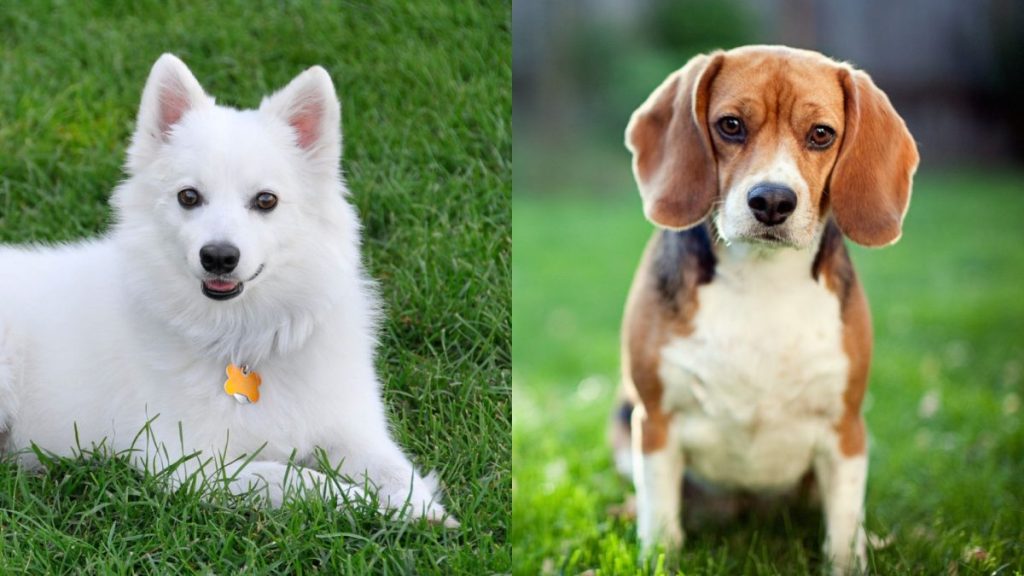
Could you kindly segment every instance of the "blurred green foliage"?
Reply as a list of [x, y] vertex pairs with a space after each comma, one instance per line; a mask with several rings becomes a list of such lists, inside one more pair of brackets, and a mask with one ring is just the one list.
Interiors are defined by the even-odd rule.
[[583, 136], [614, 142], [620, 141], [628, 116], [670, 72], [682, 66], [692, 55], [720, 48], [729, 48], [754, 42], [757, 37], [749, 7], [734, 0], [657, 0], [643, 11], [638, 21], [629, 27], [612, 26], [600, 20], [590, 20], [576, 30], [569, 42], [569, 67], [573, 91], [584, 108], [579, 126]]
[[748, 43], [754, 35], [754, 20], [749, 11], [749, 5], [731, 1], [709, 0], [658, 0], [646, 18], [646, 28], [650, 31], [652, 42], [658, 49], [677, 54], [691, 54], [718, 48], [728, 48]]
[[629, 172], [629, 159], [622, 142], [629, 116], [666, 77], [697, 53], [751, 43], [759, 40], [748, 6], [734, 0], [685, 0], [678, 2], [659, 0], [646, 6], [630, 26], [593, 18], [580, 18], [559, 32], [554, 52], [544, 66], [548, 67], [541, 91], [519, 117], [513, 155], [516, 178], [516, 194], [560, 194], [570, 191], [612, 195], [631, 194], [636, 190]]

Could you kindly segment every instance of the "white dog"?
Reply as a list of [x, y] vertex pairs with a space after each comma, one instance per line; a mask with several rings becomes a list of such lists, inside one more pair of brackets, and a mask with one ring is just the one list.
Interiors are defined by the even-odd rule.
[[[235, 494], [257, 488], [275, 507], [294, 492], [316, 490], [327, 498], [361, 496], [360, 485], [375, 486], [382, 506], [408, 509], [408, 515], [453, 524], [438, 501], [432, 477], [421, 477], [390, 436], [373, 363], [377, 301], [359, 259], [359, 224], [340, 174], [340, 107], [328, 74], [320, 66], [309, 69], [252, 111], [216, 106], [184, 64], [171, 54], [157, 60], [147, 81], [126, 165], [127, 178], [112, 194], [117, 224], [101, 239], [54, 247], [0, 247], [0, 438], [9, 452], [36, 445], [55, 454], [70, 454], [80, 445], [134, 450], [136, 464], [155, 472], [175, 463], [175, 481], [212, 466]], [[315, 469], [317, 448], [359, 486], [338, 483]], [[34, 464], [32, 452], [22, 451], [22, 460]]]

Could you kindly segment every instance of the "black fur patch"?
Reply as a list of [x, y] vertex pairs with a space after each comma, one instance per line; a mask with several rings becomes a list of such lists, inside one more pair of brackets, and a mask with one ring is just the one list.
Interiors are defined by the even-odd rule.
[[692, 289], [700, 285], [709, 283], [713, 279], [717, 260], [713, 251], [711, 238], [707, 226], [702, 225], [683, 231], [662, 231], [654, 261], [653, 271], [656, 276], [658, 291], [665, 302], [675, 306], [680, 292], [684, 287]]
[[616, 412], [616, 419], [628, 429], [630, 429], [632, 414], [634, 407], [632, 403], [628, 401], [623, 401]]
[[825, 261], [831, 261], [830, 271], [837, 289], [837, 295], [840, 300], [841, 310], [845, 309], [852, 287], [855, 281], [855, 272], [846, 247], [842, 233], [835, 221], [830, 219], [827, 224], [821, 238], [818, 251], [813, 262], [811, 272], [813, 279], [818, 280]]

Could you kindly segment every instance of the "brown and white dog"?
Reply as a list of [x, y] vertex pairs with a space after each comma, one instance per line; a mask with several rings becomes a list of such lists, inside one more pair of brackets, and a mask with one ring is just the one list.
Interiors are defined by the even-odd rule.
[[682, 544], [681, 503], [684, 473], [707, 485], [759, 493], [782, 493], [812, 475], [822, 500], [827, 532], [825, 552], [837, 574], [866, 568], [863, 502], [867, 475], [866, 428], [861, 412], [873, 344], [868, 304], [852, 266], [842, 236], [864, 246], [886, 246], [899, 240], [918, 158], [916, 146], [902, 119], [867, 74], [813, 52], [773, 46], [751, 46], [697, 56], [669, 76], [633, 115], [625, 135], [647, 218], [659, 227], [647, 247], [630, 291], [623, 326], [622, 353], [629, 441], [615, 456], [622, 469], [631, 468], [637, 495], [638, 536], [646, 550], [659, 543], [673, 549]]

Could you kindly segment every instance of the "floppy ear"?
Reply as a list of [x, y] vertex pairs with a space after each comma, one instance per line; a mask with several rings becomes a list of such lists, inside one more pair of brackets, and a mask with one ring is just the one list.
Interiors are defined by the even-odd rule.
[[913, 176], [919, 161], [916, 145], [903, 120], [896, 112], [886, 96], [865, 73], [845, 68], [839, 72], [845, 96], [845, 134], [830, 181], [829, 193], [832, 210], [840, 229], [853, 241], [864, 246], [883, 246], [895, 243], [901, 236], [902, 222], [909, 204]]
[[698, 224], [707, 217], [718, 194], [717, 172], [713, 149], [707, 125], [707, 112], [711, 82], [721, 67], [724, 55], [720, 53], [695, 56], [681, 69], [670, 75], [633, 114], [626, 131], [626, 145], [633, 155], [633, 172], [641, 194], [646, 217], [655, 224], [669, 229], [686, 229]]
[[172, 54], [165, 53], [153, 65], [145, 86], [134, 133], [128, 155], [128, 168], [130, 172], [135, 172], [151, 160], [159, 147], [168, 140], [174, 126], [180, 122], [187, 112], [194, 109], [213, 105], [214, 100], [206, 94], [186, 65]]
[[314, 167], [330, 172], [337, 172], [340, 164], [341, 144], [340, 107], [333, 84], [327, 71], [319, 66], [313, 66], [302, 73], [281, 90], [263, 100], [260, 106], [260, 112], [272, 115], [285, 122], [293, 130], [295, 146], [301, 150]]

